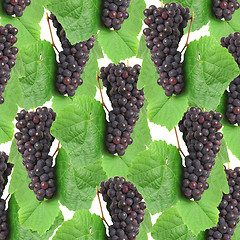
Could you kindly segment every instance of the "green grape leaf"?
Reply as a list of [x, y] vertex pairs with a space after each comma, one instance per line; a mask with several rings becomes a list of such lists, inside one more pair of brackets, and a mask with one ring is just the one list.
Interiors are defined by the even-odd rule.
[[[187, 97], [184, 93], [179, 96], [175, 96], [169, 97], [166, 96], [162, 87], [157, 84], [158, 75], [155, 68], [153, 63], [150, 58], [149, 52], [144, 58], [142, 66], [141, 73], [139, 79], [138, 87], [144, 87], [144, 93], [146, 98], [149, 103], [147, 108], [149, 120], [154, 123], [162, 126], [166, 126], [169, 131], [173, 129], [178, 123], [181, 118], [186, 111], [188, 107], [188, 101]], [[155, 84], [155, 87], [152, 85]]]
[[146, 232], [148, 233], [152, 231], [152, 226], [153, 228], [152, 224], [151, 217], [150, 213], [148, 209], [145, 210], [144, 221], [141, 223], [140, 228], [141, 229], [142, 229]]
[[73, 104], [73, 101], [74, 97], [68, 97], [58, 94], [53, 97], [52, 103], [52, 107], [54, 111], [58, 114], [59, 113], [67, 106]]
[[143, 13], [144, 9], [146, 9], [146, 4], [144, 0], [131, 0], [129, 8], [128, 7], [127, 11], [129, 14], [129, 18], [123, 22], [120, 32], [121, 31], [126, 31], [130, 32], [135, 35], [138, 36], [138, 35], [142, 29], [143, 21], [145, 17]]
[[21, 98], [21, 95], [15, 94], [19, 92], [19, 84], [18, 79], [13, 70], [11, 73], [11, 78], [8, 82], [5, 92], [3, 94], [5, 101], [3, 104], [0, 104], [0, 144], [6, 142], [10, 141], [12, 139], [14, 132], [14, 126], [13, 121], [17, 113], [18, 108], [17, 106], [18, 98]]
[[76, 96], [79, 96], [86, 95], [92, 98], [94, 98], [95, 97], [98, 84], [96, 77], [96, 71], [98, 68], [98, 64], [96, 56], [92, 53], [90, 51], [90, 59], [87, 64], [81, 77], [83, 80], [83, 84], [80, 86], [78, 88], [76, 92]]
[[95, 36], [94, 48], [90, 51], [90, 55], [92, 54], [98, 59], [104, 58], [103, 51], [101, 45], [99, 44], [98, 35]]
[[75, 212], [75, 213], [72, 219], [65, 222], [62, 225], [58, 230], [53, 238], [53, 240], [78, 240], [76, 239], [102, 240], [106, 238], [105, 228], [103, 222], [100, 217], [95, 214], [91, 214], [89, 211], [83, 210], [82, 210]]
[[43, 105], [46, 101], [50, 100], [53, 94], [54, 89], [54, 85], [53, 80], [55, 77], [56, 64], [55, 55], [54, 51], [50, 43], [46, 41], [43, 41], [38, 43], [31, 46], [31, 53], [29, 50], [29, 46], [22, 48], [21, 54], [25, 69], [26, 77], [20, 78], [19, 80], [24, 100], [23, 107], [26, 109], [28, 109]]
[[44, 4], [46, 8], [55, 14], [58, 20], [61, 24], [66, 32], [67, 37], [72, 44], [87, 40], [93, 35], [97, 33], [99, 26], [101, 6], [101, 0], [81, 0], [83, 1], [73, 0], [70, 1], [66, 0], [50, 0]]
[[222, 37], [226, 37], [231, 33], [238, 32], [240, 28], [240, 11], [235, 11], [235, 12], [231, 21], [226, 21], [220, 20], [213, 16], [211, 19], [209, 26], [209, 30], [212, 36], [219, 42]]
[[[138, 120], [131, 137], [133, 138], [133, 144], [128, 147], [124, 156], [116, 156], [111, 154], [106, 151], [104, 154], [102, 161], [102, 165], [104, 170], [109, 178], [112, 177], [119, 175], [117, 176], [127, 176], [128, 170], [131, 165], [132, 162], [137, 154], [142, 151], [146, 149], [146, 148], [151, 142], [152, 141], [149, 128], [148, 125], [146, 107], [145, 107], [141, 109], [139, 116], [139, 120]], [[144, 105], [147, 105], [146, 101]], [[105, 144], [105, 141], [102, 143]]]
[[224, 125], [223, 131], [224, 137], [226, 141], [228, 147], [235, 156], [239, 159], [240, 159], [240, 150], [239, 146], [240, 132], [240, 126], [236, 126], [232, 125], [229, 123], [225, 122]]
[[[15, 27], [18, 28], [18, 33], [17, 35], [18, 41], [15, 46], [23, 47], [27, 45], [31, 45], [39, 41], [40, 41], [40, 32], [41, 28], [39, 24], [42, 18], [44, 13], [44, 9], [42, 6], [42, 0], [35, 0], [33, 1], [32, 1], [30, 6], [29, 6], [25, 8], [23, 16], [19, 18], [10, 16], [6, 14], [4, 9], [2, 8], [2, 4], [0, 4], [0, 9], [1, 23], [2, 25], [11, 24]], [[29, 49], [31, 55], [33, 53], [32, 48], [27, 48]], [[20, 51], [21, 53], [21, 48]]]
[[36, 195], [28, 187], [30, 180], [28, 177], [27, 172], [22, 164], [22, 159], [20, 154], [16, 150], [17, 146], [12, 145], [11, 150], [10, 157], [14, 157], [13, 160], [9, 157], [9, 162], [15, 162], [11, 178], [9, 189], [9, 193], [12, 194], [14, 193], [17, 202], [20, 208], [18, 214], [19, 212], [19, 221], [21, 225], [25, 228], [35, 231], [42, 235], [52, 226], [56, 218], [60, 214], [59, 204], [57, 199], [47, 200], [41, 202], [36, 199]]
[[64, 219], [62, 213], [61, 213], [57, 216], [55, 221], [54, 223], [47, 232], [46, 232], [41, 236], [36, 232], [34, 232], [22, 226], [19, 221], [18, 215], [19, 207], [15, 198], [14, 194], [13, 194], [9, 202], [8, 214], [10, 233], [8, 239], [11, 240], [24, 240], [28, 239], [35, 240], [45, 240], [50, 238], [53, 234], [56, 228], [63, 223]]
[[155, 141], [150, 145], [149, 149], [144, 151], [137, 156], [129, 170], [128, 179], [135, 184], [138, 190], [142, 195], [148, 207], [149, 211], [153, 214], [166, 210], [176, 203], [179, 198], [179, 180], [181, 173], [181, 158], [177, 148], [171, 145], [167, 145], [166, 142], [160, 141]]
[[96, 186], [99, 186], [100, 182], [106, 180], [106, 176], [101, 166], [101, 161], [96, 161], [93, 163], [83, 167], [80, 160], [77, 165], [77, 163], [72, 161], [72, 158], [69, 157], [63, 147], [59, 152], [56, 162], [57, 162], [56, 169], [57, 174], [58, 178], [58, 191], [59, 195], [58, 197], [61, 203], [66, 206], [71, 210], [90, 209], [92, 202], [96, 195]]
[[124, 21], [120, 30], [117, 31], [105, 29], [104, 27], [101, 28], [99, 34], [98, 33], [99, 40], [104, 52], [108, 57], [110, 59], [116, 64], [120, 61], [135, 56], [137, 53], [138, 45], [139, 41], [138, 41], [137, 37], [142, 28], [142, 22], [144, 18], [143, 11], [146, 7], [145, 0], [131, 0], [130, 7], [128, 8], [129, 18]]
[[[190, 13], [193, 13], [194, 11], [194, 19], [191, 31], [193, 31], [192, 32], [197, 30], [208, 23], [210, 18], [212, 15], [212, 0], [206, 0], [202, 1], [196, 0], [177, 0], [173, 2], [175, 2], [180, 4], [184, 7], [188, 7], [190, 9]], [[163, 0], [164, 3], [170, 3], [173, 1], [171, 0]], [[185, 32], [188, 32], [190, 21], [189, 19], [189, 22], [188, 27], [185, 28]]]
[[146, 56], [147, 55], [149, 54], [149, 50], [146, 46], [145, 35], [142, 34], [141, 38], [140, 39], [138, 50], [137, 55], [136, 57], [139, 58], [144, 59]]
[[188, 228], [184, 223], [178, 211], [177, 207], [173, 207], [166, 211], [158, 218], [156, 223], [153, 227], [151, 234], [154, 239], [160, 239], [177, 240], [175, 239], [182, 240], [197, 240], [204, 239], [204, 233], [201, 233], [197, 236], [194, 235]]
[[[16, 161], [20, 160], [20, 155], [16, 146], [17, 140], [14, 138], [11, 145], [9, 157], [9, 162], [10, 162], [14, 164], [15, 164]], [[13, 191], [14, 193], [14, 190]]]
[[68, 106], [63, 109], [57, 116], [57, 118], [51, 129], [51, 134], [59, 140], [71, 159], [72, 163], [77, 165], [80, 163], [82, 167], [93, 163], [101, 158], [102, 154], [102, 142], [104, 141], [103, 137], [105, 126], [105, 117], [103, 108], [101, 104], [97, 101], [92, 99], [87, 96], [80, 96], [74, 99], [74, 104]]
[[18, 76], [20, 78], [24, 77], [26, 76], [25, 71], [24, 65], [20, 51], [17, 55], [17, 58], [15, 68], [14, 66], [13, 70], [17, 77]]
[[133, 35], [131, 31], [127, 29], [123, 31], [121, 30], [117, 31], [113, 31], [106, 29], [101, 29], [98, 36], [99, 37], [99, 41], [102, 47], [104, 52], [108, 57], [110, 59], [116, 64], [125, 59], [130, 58], [136, 55], [138, 47], [138, 40], [136, 35]]
[[220, 151], [217, 155], [217, 159], [223, 163], [224, 164], [230, 162], [228, 151], [227, 145], [225, 139], [222, 139], [221, 142], [221, 146]]
[[217, 208], [222, 199], [222, 192], [228, 193], [229, 191], [228, 183], [226, 177], [226, 176], [222, 162], [216, 159], [216, 163], [211, 172], [210, 178], [208, 180], [209, 185], [209, 189], [204, 192], [200, 201], [193, 201], [182, 198], [177, 204], [177, 207], [182, 218], [184, 223], [195, 235], [198, 235], [200, 232], [215, 226], [217, 225], [219, 212]]
[[214, 38], [204, 36], [206, 37], [201, 37], [199, 41], [195, 41], [191, 42], [186, 51], [185, 56], [184, 66], [186, 73], [186, 79], [188, 79], [187, 90], [190, 105], [198, 106], [199, 107], [209, 109], [216, 109], [220, 102], [221, 97], [226, 89], [229, 85], [232, 80], [239, 75], [239, 69], [237, 64], [232, 57], [228, 52], [228, 50], [222, 47], [216, 42]]

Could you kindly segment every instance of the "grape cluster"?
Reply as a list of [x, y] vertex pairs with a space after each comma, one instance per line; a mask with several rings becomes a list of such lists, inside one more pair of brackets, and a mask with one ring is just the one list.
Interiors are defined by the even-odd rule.
[[7, 177], [11, 174], [13, 166], [13, 164], [9, 163], [8, 162], [8, 155], [4, 152], [0, 152], [0, 239], [6, 239], [9, 233], [7, 221], [7, 213], [5, 208], [6, 201], [3, 199], [1, 199], [5, 187], [7, 183]]
[[[227, 109], [226, 115], [228, 119], [231, 124], [236, 124], [240, 125], [240, 76], [237, 77], [237, 78], [232, 81], [229, 87]], [[230, 34], [227, 38], [223, 37], [221, 40], [221, 45], [226, 48], [228, 49], [229, 53], [231, 53], [239, 67], [240, 69], [240, 32], [235, 32], [237, 33]]]
[[240, 168], [238, 167], [233, 170], [232, 169], [226, 170], [225, 169], [229, 186], [230, 192], [229, 194], [223, 194], [223, 197], [221, 202], [218, 208], [220, 213], [219, 216], [219, 220], [217, 226], [212, 228], [208, 231], [208, 236], [207, 240], [213, 240], [217, 239], [230, 240], [234, 233], [234, 231], [239, 221], [240, 211]]
[[238, 10], [240, 6], [238, 2], [238, 0], [213, 0], [213, 11], [215, 15], [218, 19], [222, 19], [223, 18], [228, 21], [230, 21], [232, 18], [232, 16], [236, 10]]
[[222, 125], [220, 121], [222, 120], [223, 116], [215, 111], [206, 112], [202, 112], [200, 108], [191, 107], [184, 115], [183, 119], [179, 122], [179, 126], [180, 130], [183, 134], [184, 141], [186, 142], [189, 154], [185, 159], [184, 178], [182, 188], [182, 190], [186, 198], [189, 199], [194, 198], [195, 201], [199, 201], [201, 199], [201, 195], [209, 188], [209, 184], [207, 182], [208, 177], [209, 179], [211, 169], [215, 164], [215, 160], [216, 154], [220, 151], [221, 141], [223, 134], [217, 131], [221, 129]]
[[57, 19], [55, 15], [51, 14], [50, 18], [53, 22], [54, 26], [57, 28], [57, 33], [60, 39], [63, 49], [59, 54], [59, 60], [57, 77], [56, 86], [59, 92], [63, 95], [67, 94], [69, 96], [74, 96], [78, 86], [82, 85], [83, 83], [81, 76], [84, 71], [84, 67], [85, 67], [89, 59], [89, 55], [90, 51], [94, 46], [95, 38], [93, 36], [86, 41], [80, 42], [73, 45], [70, 42], [66, 37], [66, 33], [59, 22], [58, 23]]
[[3, 0], [3, 6], [5, 10], [8, 15], [16, 15], [16, 17], [21, 17], [23, 14], [23, 12], [26, 8], [28, 6], [31, 4], [31, 0]]
[[4, 99], [2, 95], [5, 90], [7, 84], [9, 79], [10, 79], [10, 74], [12, 69], [15, 65], [16, 57], [17, 52], [18, 54], [18, 48], [13, 46], [17, 41], [16, 35], [18, 32], [17, 28], [14, 28], [11, 24], [7, 24], [4, 28], [4, 26], [0, 26], [0, 104], [4, 104]]
[[142, 200], [143, 199], [141, 195], [137, 190], [135, 186], [130, 182], [126, 181], [124, 177], [114, 177], [105, 182], [102, 182], [100, 192], [102, 193], [104, 201], [107, 203], [107, 207], [110, 213], [113, 223], [109, 228], [109, 240], [135, 240], [139, 232], [139, 228], [142, 221], [143, 223], [145, 213], [146, 205]]
[[180, 4], [172, 3], [167, 3], [163, 8], [159, 7], [159, 8], [153, 5], [143, 11], [146, 17], [144, 21], [148, 26], [148, 28], [145, 28], [143, 32], [146, 37], [145, 38], [147, 48], [149, 48], [151, 53], [151, 58], [156, 68], [159, 78], [157, 82], [165, 91], [166, 96], [172, 96], [173, 94], [177, 95], [181, 93], [184, 87], [184, 83], [183, 68], [181, 61], [181, 52], [177, 51], [178, 46], [181, 38], [183, 34], [183, 30], [187, 25], [189, 18], [190, 20], [189, 8], [183, 8]]
[[13, 166], [13, 164], [9, 163], [8, 162], [8, 155], [4, 152], [0, 152], [0, 197], [1, 197], [4, 190], [5, 186], [7, 183], [7, 177], [11, 175], [12, 170]]
[[124, 20], [129, 18], [129, 14], [128, 14], [127, 10], [130, 5], [130, 0], [104, 0], [103, 4], [102, 21], [106, 28], [111, 29], [109, 28], [114, 28], [114, 30], [119, 30], [121, 29], [121, 25], [124, 21]]
[[20, 132], [18, 132], [14, 135], [17, 140], [18, 151], [22, 154], [23, 159], [23, 164], [28, 172], [28, 175], [31, 180], [29, 187], [37, 195], [37, 199], [40, 201], [44, 200], [44, 198], [48, 199], [52, 198], [54, 193], [56, 189], [54, 178], [53, 158], [49, 155], [50, 148], [54, 139], [50, 133], [51, 124], [55, 121], [56, 115], [53, 110], [45, 107], [41, 108], [37, 108], [35, 112], [30, 112], [23, 110], [17, 114], [16, 119], [17, 120], [16, 127]]
[[100, 78], [102, 79], [104, 87], [107, 87], [107, 92], [112, 104], [113, 110], [109, 114], [109, 119], [107, 131], [107, 138], [106, 145], [110, 153], [114, 154], [116, 153], [120, 156], [124, 155], [128, 145], [131, 145], [133, 141], [131, 134], [133, 131], [137, 121], [139, 118], [139, 113], [144, 104], [145, 97], [144, 96], [143, 89], [138, 91], [137, 86], [138, 78], [140, 73], [141, 67], [140, 65], [136, 65], [133, 67], [126, 67], [125, 63], [120, 63], [116, 65], [112, 63], [105, 67], [100, 68]]

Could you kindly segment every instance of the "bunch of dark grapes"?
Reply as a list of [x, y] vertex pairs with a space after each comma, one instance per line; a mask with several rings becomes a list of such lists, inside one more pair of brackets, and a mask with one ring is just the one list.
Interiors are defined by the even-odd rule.
[[4, 99], [2, 95], [5, 90], [7, 84], [9, 79], [10, 79], [10, 74], [12, 69], [15, 65], [16, 57], [17, 52], [18, 54], [18, 48], [13, 46], [17, 41], [16, 35], [18, 32], [17, 28], [14, 28], [11, 24], [7, 24], [5, 27], [1, 26], [0, 27], [0, 104], [4, 103]]
[[28, 6], [31, 4], [31, 0], [3, 0], [3, 6], [5, 10], [8, 15], [16, 15], [16, 17], [21, 17], [23, 14], [23, 12], [26, 8]]
[[204, 112], [199, 108], [191, 107], [184, 115], [183, 119], [179, 122], [179, 126], [180, 130], [184, 135], [184, 141], [186, 142], [189, 153], [185, 160], [186, 167], [184, 169], [184, 178], [183, 183], [182, 190], [186, 198], [189, 199], [194, 198], [195, 201], [199, 201], [201, 199], [201, 195], [210, 187], [206, 180], [210, 177], [210, 172], [215, 163], [216, 154], [220, 151], [221, 141], [220, 141], [223, 137], [222, 133], [217, 131], [221, 129], [222, 125], [220, 121], [222, 120], [223, 116], [215, 111]]
[[23, 158], [23, 164], [28, 172], [28, 175], [31, 180], [29, 187], [37, 195], [37, 199], [40, 201], [44, 200], [44, 198], [48, 199], [52, 198], [56, 189], [54, 178], [53, 158], [49, 156], [50, 148], [54, 139], [50, 133], [50, 129], [52, 124], [55, 120], [56, 116], [52, 109], [44, 107], [41, 108], [37, 108], [35, 112], [30, 112], [23, 110], [17, 114], [16, 119], [17, 121], [16, 126], [19, 131], [15, 135], [17, 142], [18, 150], [21, 154]]
[[[13, 164], [9, 163], [8, 162], [8, 155], [4, 152], [0, 152], [0, 197], [2, 197], [4, 189], [7, 183], [7, 177], [11, 174], [13, 166]], [[6, 239], [9, 233], [7, 221], [6, 203], [6, 201], [5, 200], [0, 198], [0, 239]]]
[[222, 19], [223, 17], [226, 21], [230, 21], [232, 18], [232, 16], [236, 10], [238, 10], [240, 6], [237, 0], [213, 0], [213, 11], [215, 15], [218, 19]]
[[189, 8], [183, 8], [180, 4], [172, 3], [168, 3], [163, 7], [150, 6], [149, 8], [144, 10], [144, 14], [146, 17], [144, 21], [148, 26], [148, 28], [145, 28], [143, 32], [146, 37], [145, 39], [147, 48], [149, 48], [151, 53], [151, 58], [153, 62], [160, 77], [157, 82], [162, 86], [165, 91], [166, 96], [172, 96], [173, 94], [177, 95], [181, 93], [184, 87], [184, 83], [183, 68], [181, 61], [181, 52], [177, 51], [178, 46], [181, 38], [183, 34], [183, 30], [187, 25], [189, 18], [190, 20]]
[[13, 164], [9, 163], [8, 162], [8, 158], [9, 158], [7, 154], [4, 152], [0, 152], [0, 197], [1, 197], [4, 190], [5, 186], [7, 183], [7, 177], [11, 174], [13, 166]]
[[83, 83], [81, 76], [84, 71], [84, 67], [85, 67], [89, 59], [89, 55], [90, 51], [94, 46], [95, 39], [93, 35], [89, 40], [72, 45], [66, 36], [66, 33], [59, 22], [58, 22], [56, 17], [51, 13], [50, 19], [52, 20], [54, 25], [57, 29], [57, 33], [60, 39], [63, 49], [59, 55], [59, 60], [57, 77], [56, 86], [59, 92], [63, 95], [67, 94], [69, 96], [74, 96], [78, 86], [82, 85]]
[[137, 86], [138, 79], [141, 69], [140, 65], [136, 65], [133, 67], [126, 67], [125, 63], [120, 63], [116, 65], [112, 63], [106, 67], [102, 67], [100, 71], [100, 78], [102, 79], [104, 87], [107, 87], [107, 92], [112, 104], [113, 110], [109, 114], [109, 120], [107, 130], [107, 138], [106, 145], [110, 153], [114, 154], [116, 153], [120, 156], [124, 155], [128, 145], [131, 145], [133, 141], [131, 137], [131, 134], [133, 131], [137, 121], [139, 118], [139, 113], [144, 104], [145, 97], [144, 96], [143, 89], [138, 91]]
[[122, 239], [127, 240], [135, 240], [139, 232], [139, 228], [142, 221], [143, 223], [145, 213], [146, 205], [142, 200], [143, 199], [141, 195], [137, 190], [135, 186], [130, 182], [126, 181], [124, 177], [114, 177], [105, 182], [102, 182], [100, 192], [102, 193], [104, 201], [107, 203], [107, 207], [110, 213], [113, 223], [109, 228], [109, 240], [118, 240]]
[[[232, 81], [229, 87], [228, 97], [227, 102], [228, 100], [227, 106], [227, 110], [226, 115], [228, 119], [231, 124], [236, 124], [240, 125], [240, 76], [237, 77], [237, 78]], [[221, 45], [226, 48], [228, 49], [229, 53], [231, 53], [239, 67], [240, 69], [240, 32], [235, 32], [237, 33], [231, 34], [227, 37], [223, 37], [221, 40]]]
[[207, 240], [215, 240], [217, 239], [230, 240], [234, 233], [234, 231], [239, 221], [240, 211], [240, 168], [238, 167], [233, 170], [232, 169], [228, 170], [225, 170], [226, 172], [228, 182], [229, 186], [230, 192], [229, 194], [223, 194], [223, 197], [221, 202], [218, 208], [220, 213], [219, 216], [219, 220], [217, 226], [212, 228], [208, 231], [208, 235]]
[[102, 21], [106, 28], [111, 29], [109, 28], [114, 28], [114, 30], [120, 30], [121, 28], [121, 24], [123, 24], [124, 20], [129, 18], [129, 14], [128, 14], [127, 10], [130, 5], [130, 0], [104, 0], [103, 3]]

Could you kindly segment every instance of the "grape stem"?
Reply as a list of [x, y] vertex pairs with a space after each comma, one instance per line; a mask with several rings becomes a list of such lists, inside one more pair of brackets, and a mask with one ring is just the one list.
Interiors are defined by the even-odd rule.
[[52, 42], [51, 46], [52, 45], [58, 53], [60, 53], [56, 46], [54, 42], [53, 37], [52, 31], [49, 19], [50, 19], [48, 15], [48, 13], [46, 13], [47, 17], [47, 20], [50, 32]]
[[105, 223], [109, 228], [109, 225], [106, 220], [104, 216], [101, 202], [99, 194], [100, 193], [97, 186], [96, 187], [96, 191], [99, 203], [102, 217], [101, 218]]
[[96, 72], [96, 76], [99, 88], [102, 102], [101, 104], [108, 112], [109, 113], [110, 112], [104, 102], [102, 91], [99, 79], [100, 79], [99, 74], [98, 76], [98, 72]]
[[60, 146], [60, 142], [58, 142], [58, 145], [56, 150], [53, 155], [53, 158], [61, 148]]
[[186, 157], [182, 150], [180, 146], [180, 144], [178, 136], [176, 127], [174, 127], [176, 138], [177, 140], [178, 150], [184, 157], [185, 158]]
[[230, 168], [230, 162], [228, 162], [228, 171]]
[[129, 60], [127, 60], [127, 67], [129, 67]]
[[164, 7], [163, 0], [161, 2], [161, 8], [163, 8]]
[[192, 26], [194, 18], [194, 11], [193, 13], [190, 19], [191, 19], [191, 21], [189, 29], [186, 43], [184, 47], [181, 52], [182, 54], [183, 52], [184, 51], [187, 46], [188, 48], [189, 43], [189, 39]]
[[12, 195], [10, 194], [9, 193], [5, 200], [5, 201], [9, 200], [7, 199]]

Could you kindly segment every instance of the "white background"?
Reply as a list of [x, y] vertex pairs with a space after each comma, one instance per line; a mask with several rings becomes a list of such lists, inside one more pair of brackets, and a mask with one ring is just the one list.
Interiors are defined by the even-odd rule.
[[[149, 122], [149, 125], [153, 141], [154, 140], [165, 140], [169, 144], [177, 145], [176, 137], [173, 129], [170, 133], [165, 127], [159, 126]], [[45, 15], [40, 24], [42, 28], [41, 33], [41, 38], [51, 42], [51, 39], [46, 19], [46, 15]], [[207, 35], [209, 36], [208, 25], [206, 25], [198, 31], [191, 33], [190, 37], [190, 41], [198, 39], [202, 36]], [[74, 212], [70, 211], [65, 207], [61, 205], [61, 209], [63, 213], [65, 221], [71, 219], [74, 213]], [[90, 212], [100, 215], [100, 208], [96, 197], [93, 202], [91, 207]], [[4, 151], [9, 155], [11, 144], [10, 142], [0, 145], [0, 151]], [[230, 151], [229, 151], [231, 162], [230, 166], [232, 167], [239, 166], [239, 161], [236, 157], [232, 155]], [[111, 61], [105, 55], [104, 59], [98, 60], [99, 68], [103, 66], [107, 66]], [[160, 6], [160, 0], [145, 0], [147, 7], [153, 5]], [[129, 59], [130, 66], [137, 64], [141, 65], [142, 61], [141, 59], [138, 59], [134, 58]], [[187, 153], [187, 150], [183, 141], [181, 133], [178, 131], [180, 142], [181, 147], [184, 153]], [[54, 36], [54, 41], [58, 49], [61, 49], [61, 46], [57, 36], [55, 33], [55, 29], [52, 27], [53, 32]], [[105, 203], [102, 201], [104, 211], [104, 215], [108, 223], [111, 223], [111, 220], [105, 206]], [[180, 51], [186, 43], [186, 34], [182, 39], [179, 47]], [[104, 94], [104, 99], [107, 106], [111, 108], [110, 103], [106, 94]], [[54, 141], [51, 151], [52, 155], [57, 147], [57, 141]], [[154, 224], [161, 213], [152, 216], [152, 223]], [[97, 100], [100, 100], [100, 95], [98, 90], [96, 97]], [[45, 105], [49, 107], [51, 106], [51, 101], [45, 104]], [[7, 196], [7, 188], [4, 193], [4, 197]], [[148, 239], [151, 240], [152, 238], [149, 233]], [[123, 61], [127, 61], [123, 59]], [[78, 226], [81, 227], [81, 225]]]

